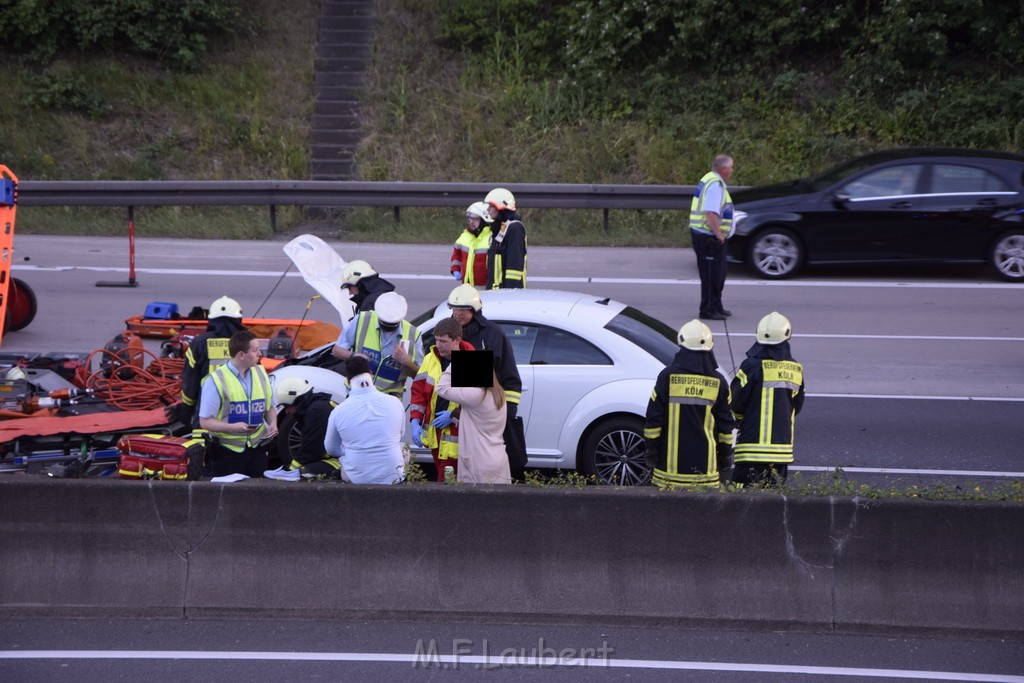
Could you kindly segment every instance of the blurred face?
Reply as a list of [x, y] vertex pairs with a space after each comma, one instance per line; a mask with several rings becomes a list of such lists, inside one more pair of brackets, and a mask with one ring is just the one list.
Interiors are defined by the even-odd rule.
[[445, 358], [450, 358], [453, 350], [458, 350], [460, 338], [453, 338], [445, 336], [437, 336], [435, 339], [435, 345], [440, 355]]
[[477, 216], [467, 216], [467, 227], [469, 231], [475, 234], [480, 231], [482, 220]]
[[457, 322], [464, 327], [472, 321], [474, 312], [472, 308], [452, 308], [452, 318]]
[[499, 210], [492, 204], [488, 204], [488, 213], [492, 220], [496, 219], [499, 214]]
[[725, 166], [721, 167], [718, 171], [723, 180], [728, 181], [733, 174], [734, 167], [732, 159]]

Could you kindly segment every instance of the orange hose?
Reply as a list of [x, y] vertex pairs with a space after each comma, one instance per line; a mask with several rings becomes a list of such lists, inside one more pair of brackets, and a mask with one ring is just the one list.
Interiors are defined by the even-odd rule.
[[[179, 400], [181, 388], [180, 376], [184, 363], [183, 359], [157, 358], [150, 350], [133, 347], [127, 347], [115, 353], [105, 349], [98, 349], [92, 352], [84, 363], [76, 372], [75, 382], [84, 388], [92, 389], [97, 397], [122, 410], [145, 410], [173, 404]], [[89, 373], [96, 355], [101, 357], [99, 371]], [[134, 366], [130, 361], [137, 360], [141, 355], [143, 367]], [[146, 365], [147, 356], [151, 362]]]

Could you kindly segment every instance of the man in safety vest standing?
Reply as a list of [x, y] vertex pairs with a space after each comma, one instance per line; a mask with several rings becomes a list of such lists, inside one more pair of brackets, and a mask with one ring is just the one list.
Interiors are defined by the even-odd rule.
[[213, 371], [202, 384], [199, 408], [199, 420], [201, 428], [208, 430], [215, 439], [208, 452], [212, 475], [216, 477], [232, 474], [242, 474], [252, 477], [261, 477], [266, 469], [268, 460], [265, 442], [277, 436], [277, 415], [273, 406], [270, 379], [260, 363], [261, 352], [255, 335], [246, 329], [233, 334], [229, 341], [230, 360]]
[[736, 463], [733, 479], [736, 483], [748, 485], [778, 486], [786, 481], [789, 464], [793, 462], [795, 417], [803, 407], [805, 392], [802, 366], [792, 356], [789, 343], [792, 333], [790, 321], [779, 312], [772, 312], [759, 321], [756, 331], [756, 339], [732, 382], [732, 410], [740, 425], [734, 454]]
[[207, 330], [193, 338], [186, 352], [181, 377], [181, 403], [174, 406], [170, 419], [179, 421], [187, 427], [192, 426], [194, 411], [199, 398], [201, 383], [216, 368], [228, 362], [231, 357], [228, 347], [228, 340], [235, 333], [245, 329], [242, 323], [242, 311], [238, 302], [224, 295], [212, 302], [209, 308]]
[[460, 234], [454, 245], [450, 266], [451, 273], [458, 282], [485, 288], [488, 280], [487, 269], [488, 250], [491, 238], [491, 221], [487, 203], [477, 202], [468, 207], [466, 211], [467, 226]]
[[510, 289], [526, 287], [527, 238], [525, 226], [516, 210], [516, 202], [512, 192], [503, 188], [496, 188], [487, 194], [484, 201], [488, 206], [489, 215], [494, 222], [488, 254], [488, 289]]
[[423, 360], [423, 353], [420, 330], [404, 319], [408, 309], [405, 298], [394, 292], [385, 292], [378, 297], [373, 310], [360, 312], [344, 330], [332, 350], [334, 356], [346, 361], [354, 355], [362, 356], [368, 359], [376, 388], [385, 393], [402, 398], [407, 378], [416, 375]]
[[725, 243], [732, 231], [733, 215], [733, 203], [726, 184], [733, 174], [733, 159], [726, 155], [717, 155], [712, 163], [711, 170], [700, 179], [691, 202], [689, 221], [692, 244], [696, 255], [698, 271], [701, 282], [701, 295], [699, 313], [700, 319], [725, 320], [732, 313], [723, 307], [722, 295], [726, 278], [726, 252]]
[[644, 433], [647, 446], [646, 460], [653, 471], [652, 483], [662, 489], [677, 490], [716, 488], [728, 479], [732, 455], [732, 441], [735, 422], [729, 407], [729, 384], [719, 372], [712, 349], [714, 343], [710, 329], [697, 319], [681, 326], [677, 336], [680, 349], [668, 366], [660, 372], [648, 404]]

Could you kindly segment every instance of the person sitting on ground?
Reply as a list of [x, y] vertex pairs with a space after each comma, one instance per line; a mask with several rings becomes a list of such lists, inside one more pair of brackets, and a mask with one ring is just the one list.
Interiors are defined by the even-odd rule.
[[264, 471], [264, 477], [286, 481], [298, 481], [301, 477], [330, 479], [337, 478], [340, 468], [339, 461], [326, 453], [324, 446], [328, 422], [333, 409], [338, 405], [329, 393], [314, 391], [311, 383], [301, 377], [284, 377], [278, 381], [274, 391], [275, 401], [280, 413], [280, 427], [286, 435], [295, 427], [301, 436], [297, 447], [289, 454], [290, 458], [282, 455], [282, 460], [287, 460], [279, 469]]

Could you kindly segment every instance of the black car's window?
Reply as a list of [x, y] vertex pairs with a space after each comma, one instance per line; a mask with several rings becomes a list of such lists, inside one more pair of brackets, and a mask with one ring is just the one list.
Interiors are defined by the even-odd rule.
[[883, 168], [868, 173], [847, 184], [841, 191], [853, 200], [895, 197], [913, 194], [917, 194], [922, 165], [901, 165]]
[[520, 323], [502, 322], [500, 324], [511, 344], [518, 364], [551, 365], [612, 365], [611, 359], [594, 345], [579, 337], [563, 330], [542, 326], [537, 326]]
[[986, 170], [969, 166], [950, 164], [937, 164], [934, 166], [931, 193], [938, 194], [1012, 192], [1011, 188], [999, 177]]
[[640, 347], [667, 366], [679, 350], [676, 340], [676, 332], [662, 322], [643, 313], [633, 307], [627, 307], [604, 326], [606, 330], [616, 333]]

